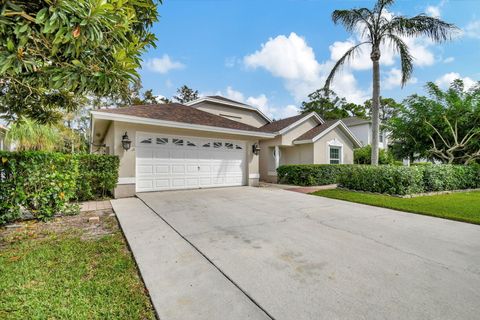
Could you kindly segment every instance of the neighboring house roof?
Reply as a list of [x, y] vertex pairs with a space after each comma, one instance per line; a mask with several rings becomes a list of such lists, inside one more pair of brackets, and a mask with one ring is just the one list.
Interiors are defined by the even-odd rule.
[[281, 134], [297, 126], [312, 117], [315, 117], [319, 123], [325, 122], [314, 112], [306, 114], [301, 114], [276, 121], [274, 121], [259, 128], [260, 131], [269, 132]]
[[347, 117], [349, 118], [345, 118], [341, 119], [346, 126], [354, 126], [364, 124], [371, 123], [371, 120], [358, 117]]
[[185, 103], [186, 106], [190, 106], [194, 107], [197, 104], [204, 102], [209, 102], [221, 104], [230, 106], [231, 107], [235, 107], [249, 110], [257, 112], [258, 114], [268, 122], [272, 122], [270, 121], [272, 120], [261, 111], [257, 108], [247, 104], [229, 99], [218, 95], [213, 95], [215, 96], [210, 96], [202, 97], [193, 101], [192, 101]]
[[294, 140], [294, 144], [311, 143], [316, 141], [329, 132], [335, 128], [340, 127], [345, 133], [357, 146], [357, 147], [361, 147], [363, 145], [361, 143], [356, 137], [348, 128], [343, 122], [342, 120], [329, 120], [317, 126], [306, 132]]
[[206, 127], [212, 127], [256, 133], [260, 133], [258, 128], [242, 123], [219, 116], [188, 106], [176, 103], [168, 104], [146, 105], [140, 105], [129, 107], [110, 109], [102, 109], [90, 112], [98, 118], [104, 118], [121, 121], [130, 122], [135, 122], [149, 124], [144, 121], [132, 121], [135, 119], [147, 119], [156, 122], [150, 124], [168, 125], [175, 127], [183, 127], [179, 124], [185, 124]]

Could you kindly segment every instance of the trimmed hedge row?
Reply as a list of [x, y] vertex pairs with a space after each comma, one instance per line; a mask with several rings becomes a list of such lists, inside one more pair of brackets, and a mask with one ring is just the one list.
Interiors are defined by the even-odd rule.
[[480, 165], [434, 165], [409, 167], [386, 165], [379, 166], [357, 165], [288, 165], [277, 168], [277, 175], [280, 183], [300, 185], [321, 185], [337, 183], [342, 187], [354, 190], [395, 195], [405, 195], [417, 193], [480, 188]]
[[10, 152], [0, 151], [0, 224], [19, 219], [22, 209], [27, 209], [35, 218], [45, 219], [57, 213], [67, 213], [72, 211], [71, 201], [78, 200], [89, 200], [104, 196], [114, 187], [118, 179], [118, 157], [93, 155], [75, 155], [45, 152]]
[[338, 182], [338, 176], [348, 167], [357, 165], [340, 165], [320, 164], [318, 165], [283, 165], [277, 168], [277, 174], [278, 182], [284, 184], [289, 184], [305, 186], [322, 185], [334, 184]]

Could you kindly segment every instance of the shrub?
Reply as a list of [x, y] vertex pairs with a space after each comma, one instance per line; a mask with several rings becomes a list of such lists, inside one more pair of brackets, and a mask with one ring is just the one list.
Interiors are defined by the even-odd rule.
[[400, 195], [423, 192], [423, 169], [410, 167], [384, 165], [380, 166], [375, 166], [359, 165], [357, 166], [350, 166], [339, 176], [339, 185], [344, 188], [362, 191]]
[[[372, 153], [371, 145], [366, 145], [366, 146], [359, 148], [355, 149], [354, 152], [354, 163], [357, 164], [371, 164], [371, 151]], [[379, 149], [379, 164], [393, 164], [395, 160], [392, 154], [388, 151], [383, 149]]]
[[28, 210], [35, 218], [45, 219], [59, 213], [69, 213], [73, 207], [71, 200], [89, 200], [105, 196], [117, 185], [119, 160], [117, 156], [89, 155], [73, 155], [67, 154], [35, 151], [17, 152], [8, 152], [0, 151], [0, 224], [15, 220], [20, 217], [22, 209]]
[[0, 172], [0, 224], [19, 218], [22, 207], [31, 212], [33, 216], [39, 219], [44, 219], [52, 216], [57, 213], [68, 209], [69, 201], [75, 197], [78, 174], [78, 162], [73, 156], [59, 153], [35, 152], [0, 152], [1, 163]]
[[468, 166], [462, 165], [428, 165], [424, 167], [424, 179], [425, 191], [429, 192], [432, 191], [441, 191], [476, 188], [480, 187], [478, 180], [479, 170], [477, 166], [472, 165]]
[[350, 165], [334, 165], [327, 164], [323, 165], [286, 165], [280, 166], [277, 170], [277, 176], [279, 183], [307, 186], [318, 185], [325, 185], [337, 183], [338, 177], [343, 170]]
[[104, 198], [109, 195], [111, 195], [111, 192], [115, 187], [118, 181], [119, 158], [117, 156], [107, 155], [85, 154], [76, 155], [79, 165], [79, 177], [77, 187], [77, 200], [82, 201]]

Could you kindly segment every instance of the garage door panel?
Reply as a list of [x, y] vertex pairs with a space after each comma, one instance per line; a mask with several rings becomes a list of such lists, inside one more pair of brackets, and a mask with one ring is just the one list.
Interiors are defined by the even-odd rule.
[[[245, 180], [245, 152], [243, 143], [230, 141], [223, 141], [219, 139], [192, 138], [150, 134], [145, 134], [137, 139], [136, 152], [137, 156], [136, 163], [137, 191], [148, 191], [193, 188], [242, 185]], [[138, 141], [151, 141], [151, 143], [142, 143]]]

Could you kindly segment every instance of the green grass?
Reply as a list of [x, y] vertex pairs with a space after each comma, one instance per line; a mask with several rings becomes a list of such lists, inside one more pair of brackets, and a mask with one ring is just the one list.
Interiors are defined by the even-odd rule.
[[480, 192], [474, 192], [456, 193], [428, 196], [423, 196], [412, 198], [401, 198], [389, 196], [334, 189], [335, 190], [323, 190], [313, 193], [314, 195], [353, 202], [399, 210], [414, 213], [471, 223], [480, 224]]
[[85, 240], [81, 238], [81, 230], [61, 233], [52, 233], [41, 239], [26, 237], [12, 242], [0, 249], [0, 319], [154, 319], [154, 313], [142, 282], [139, 277], [133, 259], [119, 230], [96, 239]]

